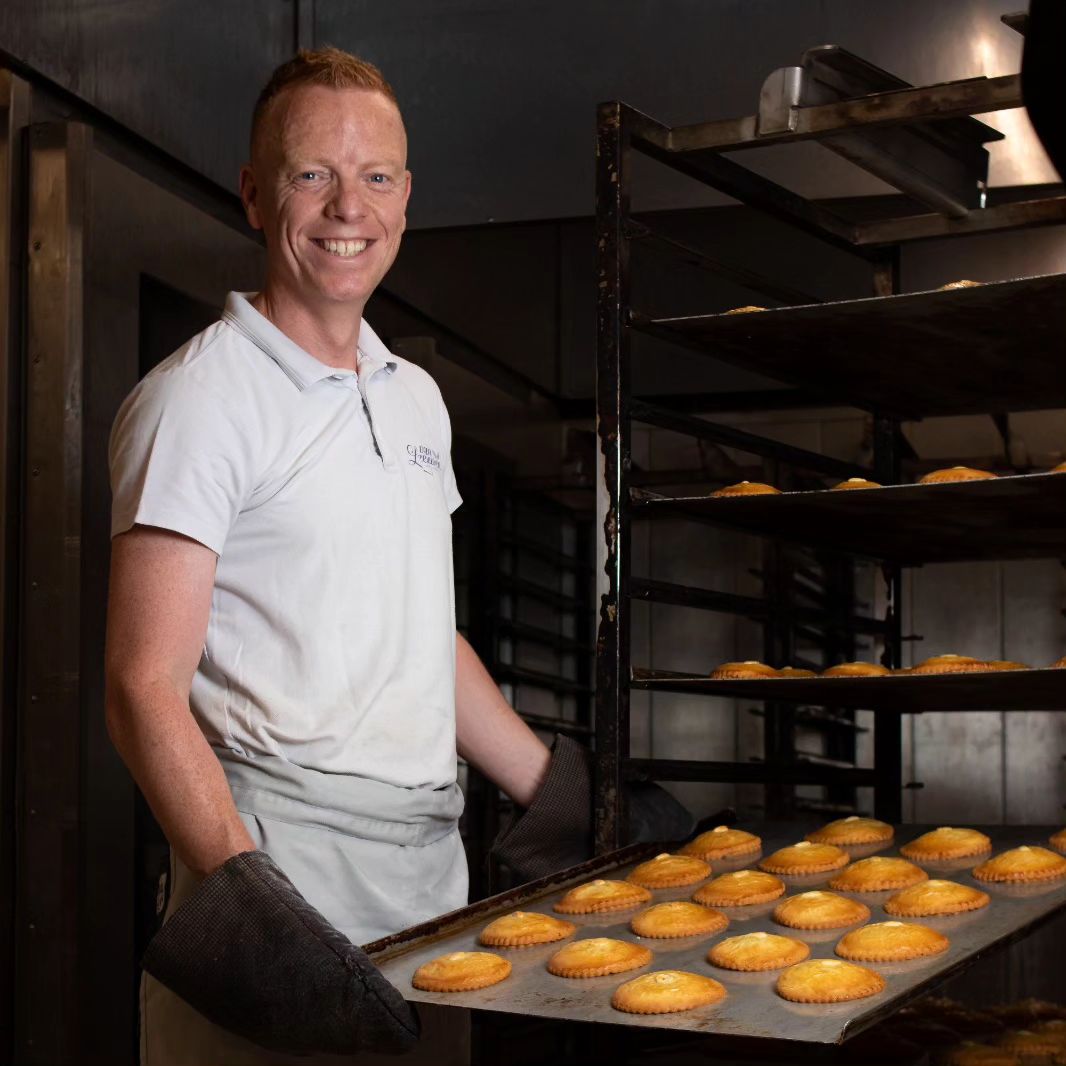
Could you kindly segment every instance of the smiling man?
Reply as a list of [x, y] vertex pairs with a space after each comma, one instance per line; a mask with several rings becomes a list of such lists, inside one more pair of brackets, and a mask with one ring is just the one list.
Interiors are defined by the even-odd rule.
[[[308, 1062], [361, 1063], [414, 1046], [419, 1022], [356, 946], [467, 903], [467, 874], [457, 823], [463, 800], [455, 780], [457, 750], [525, 808], [550, 792], [546, 780], [573, 779], [564, 754], [553, 756], [512, 711], [454, 625], [450, 513], [461, 503], [450, 462], [451, 428], [438, 389], [425, 372], [391, 353], [362, 318], [366, 302], [396, 258], [411, 190], [404, 125], [392, 91], [375, 68], [333, 48], [303, 53], [277, 70], [259, 98], [253, 121], [251, 161], [240, 174], [247, 221], [266, 236], [267, 272], [259, 294], [230, 293], [221, 319], [165, 360], [138, 385], [119, 412], [112, 434], [113, 544], [107, 651], [107, 711], [110, 734], [172, 845], [171, 892], [164, 925], [144, 958], [141, 1055], [145, 1066]], [[460, 1010], [423, 1011], [424, 1036], [407, 1061], [447, 1066], [467, 1058]]]

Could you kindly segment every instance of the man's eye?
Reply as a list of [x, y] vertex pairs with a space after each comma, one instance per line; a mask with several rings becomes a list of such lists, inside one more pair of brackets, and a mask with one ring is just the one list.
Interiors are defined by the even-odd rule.
[[300, 172], [298, 176], [300, 180], [307, 182], [312, 182], [320, 178], [321, 176], [320, 172], [310, 171]]
[[389, 182], [389, 177], [385, 174], [378, 173], [369, 175], [369, 179], [372, 183], [379, 184], [385, 184]]

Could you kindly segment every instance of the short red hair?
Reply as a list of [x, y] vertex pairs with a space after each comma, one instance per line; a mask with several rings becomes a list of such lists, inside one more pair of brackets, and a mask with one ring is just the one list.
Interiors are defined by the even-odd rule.
[[264, 116], [272, 100], [285, 90], [299, 85], [319, 85], [336, 89], [364, 89], [381, 93], [398, 107], [398, 102], [394, 91], [376, 66], [345, 51], [329, 46], [313, 50], [302, 49], [291, 59], [276, 68], [259, 95], [253, 111], [251, 133], [251, 144], [253, 148]]

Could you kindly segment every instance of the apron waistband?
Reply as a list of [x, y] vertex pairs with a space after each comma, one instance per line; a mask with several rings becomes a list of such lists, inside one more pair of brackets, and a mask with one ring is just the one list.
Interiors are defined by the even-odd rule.
[[277, 756], [258, 755], [254, 759], [228, 749], [214, 748], [226, 775], [237, 808], [241, 813], [342, 833], [346, 835], [393, 844], [418, 847], [429, 845], [454, 831], [465, 803], [457, 782], [442, 789], [406, 788], [358, 776], [326, 773], [301, 767]]

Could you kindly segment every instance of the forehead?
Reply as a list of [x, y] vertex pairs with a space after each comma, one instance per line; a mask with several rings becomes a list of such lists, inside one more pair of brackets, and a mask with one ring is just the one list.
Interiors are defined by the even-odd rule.
[[406, 136], [399, 110], [393, 102], [377, 90], [357, 89], [340, 89], [314, 85], [293, 87], [279, 94], [264, 117], [264, 142], [283, 160], [309, 155], [355, 157], [370, 154], [387, 157], [403, 164], [406, 157]]

